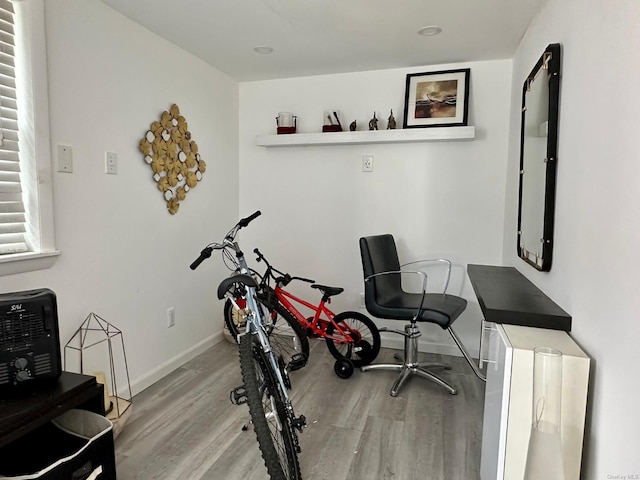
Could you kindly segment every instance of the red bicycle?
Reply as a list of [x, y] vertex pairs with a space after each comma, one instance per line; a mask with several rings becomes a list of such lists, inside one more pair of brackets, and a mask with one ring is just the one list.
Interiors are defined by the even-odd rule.
[[[286, 317], [287, 324], [297, 320], [305, 329], [310, 338], [325, 338], [329, 352], [335, 357], [334, 371], [340, 378], [348, 378], [353, 374], [354, 368], [370, 364], [377, 356], [381, 343], [379, 331], [374, 322], [366, 316], [358, 312], [350, 311], [334, 314], [328, 307], [332, 297], [343, 292], [344, 288], [316, 284], [314, 280], [289, 275], [273, 267], [259, 250], [255, 248], [258, 262], [264, 262], [267, 268], [261, 279], [257, 293], [258, 300], [270, 310], [274, 316], [279, 315]], [[311, 287], [323, 293], [321, 299], [317, 306], [283, 289], [293, 280], [311, 283]], [[237, 337], [243, 327], [242, 316], [230, 300], [225, 303], [224, 316], [227, 327], [233, 336]], [[314, 313], [312, 316], [306, 316], [299, 310], [304, 307]], [[275, 287], [269, 285], [273, 279]]]

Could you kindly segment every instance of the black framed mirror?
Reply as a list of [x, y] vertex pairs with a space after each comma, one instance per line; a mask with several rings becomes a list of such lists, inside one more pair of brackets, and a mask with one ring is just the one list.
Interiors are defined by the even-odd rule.
[[517, 248], [518, 256], [533, 267], [541, 271], [549, 271], [552, 265], [557, 155], [558, 121], [561, 54], [560, 44], [550, 44], [544, 52], [525, 81], [523, 87], [521, 129]]

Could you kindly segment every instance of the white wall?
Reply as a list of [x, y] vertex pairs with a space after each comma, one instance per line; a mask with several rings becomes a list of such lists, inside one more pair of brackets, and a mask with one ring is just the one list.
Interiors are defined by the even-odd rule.
[[[260, 208], [264, 214], [242, 235], [247, 251], [257, 245], [281, 268], [347, 289], [333, 304], [336, 311], [359, 308], [362, 285], [357, 239], [362, 235], [393, 232], [404, 260], [446, 255], [457, 264], [455, 287], [471, 304], [456, 325], [471, 348], [475, 347], [480, 311], [463, 272], [466, 263], [513, 264], [574, 316], [573, 336], [595, 360], [584, 478], [596, 480], [640, 473], [636, 450], [640, 443], [639, 382], [632, 351], [640, 342], [636, 319], [640, 306], [635, 265], [639, 262], [640, 164], [636, 159], [640, 30], [640, 5], [633, 0], [549, 0], [527, 33], [513, 61], [499, 61], [368, 72], [238, 84], [95, 0], [46, 0], [52, 143], [73, 146], [74, 174], [54, 173], [56, 241], [63, 254], [51, 270], [0, 277], [0, 292], [49, 286], [57, 293], [63, 343], [92, 310], [124, 330], [133, 382], [142, 388], [220, 334], [219, 303], [210, 292], [225, 272], [215, 260], [193, 273], [187, 267], [205, 242], [219, 238], [238, 218]], [[362, 130], [375, 109], [383, 120], [392, 107], [401, 124], [406, 73], [471, 66], [470, 124], [477, 126], [477, 140], [470, 142], [267, 149], [255, 146], [255, 135], [274, 133], [276, 112], [291, 111], [299, 115], [299, 132], [320, 131], [323, 109], [339, 108], [345, 125], [356, 118]], [[550, 273], [538, 273], [515, 257], [519, 106], [522, 81], [549, 42], [564, 45], [554, 266]], [[173, 103], [178, 103], [209, 167], [202, 183], [188, 195], [177, 216], [169, 216], [136, 145], [150, 122]], [[434, 328], [423, 337], [431, 351], [450, 351], [451, 343]], [[118, 152], [119, 172], [115, 177], [102, 173], [105, 150]], [[362, 154], [374, 154], [374, 173], [360, 172]], [[165, 311], [175, 306], [178, 325], [172, 329], [165, 328]]]
[[637, 478], [640, 473], [640, 409], [640, 378], [636, 371], [635, 349], [640, 344], [638, 266], [640, 262], [640, 201], [638, 149], [638, 126], [640, 62], [640, 3], [633, 0], [550, 0], [533, 23], [515, 55], [513, 69], [511, 125], [518, 125], [521, 84], [548, 43], [562, 43], [562, 65], [554, 261], [550, 273], [538, 273], [515, 256], [518, 152], [518, 130], [513, 128], [510, 135], [504, 251], [505, 263], [514, 265], [573, 316], [572, 335], [594, 360], [584, 471], [584, 479]]
[[[124, 331], [131, 378], [138, 391], [180, 364], [190, 355], [221, 337], [221, 307], [213, 291], [225, 271], [217, 258], [193, 273], [188, 266], [206, 243], [220, 238], [237, 220], [238, 205], [237, 128], [238, 83], [131, 21], [96, 0], [46, 0], [46, 16], [52, 145], [70, 145], [73, 150], [74, 173], [54, 173], [56, 245], [63, 253], [51, 270], [0, 277], [0, 292], [49, 287], [57, 293], [61, 338], [63, 345], [90, 312], [94, 312]], [[151, 172], [138, 149], [138, 143], [153, 120], [174, 103], [178, 104], [208, 166], [202, 181], [187, 196], [176, 216], [169, 215]], [[104, 174], [104, 151], [118, 153], [118, 176]], [[166, 309], [175, 306], [176, 327], [166, 329]]]
[[[360, 308], [360, 293], [364, 290], [357, 238], [368, 234], [391, 233], [395, 234], [402, 262], [445, 255], [456, 263], [453, 292], [462, 293], [470, 302], [469, 309], [454, 325], [472, 352], [477, 352], [480, 311], [464, 270], [467, 263], [499, 264], [501, 260], [510, 92], [511, 60], [460, 64], [240, 83], [240, 209], [242, 216], [260, 208], [264, 215], [244, 234], [247, 248], [259, 247], [275, 265], [293, 274], [311, 277], [322, 283], [345, 287], [345, 292], [332, 303], [335, 312]], [[477, 128], [476, 141], [435, 143], [272, 148], [256, 147], [255, 135], [275, 134], [275, 117], [280, 110], [298, 114], [298, 132], [321, 132], [323, 110], [340, 109], [345, 127], [356, 118], [360, 130], [365, 129], [375, 109], [381, 127], [386, 128], [389, 111], [393, 109], [398, 125], [402, 125], [406, 73], [471, 67], [469, 124]], [[423, 348], [453, 354], [457, 351], [449, 336], [435, 325], [423, 328]], [[374, 154], [374, 172], [361, 173], [362, 154]], [[302, 284], [297, 291], [307, 298], [316, 299], [317, 293]]]

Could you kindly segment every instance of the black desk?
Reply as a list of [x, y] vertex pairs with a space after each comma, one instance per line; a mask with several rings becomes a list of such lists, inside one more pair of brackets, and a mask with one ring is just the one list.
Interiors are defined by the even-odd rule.
[[67, 372], [63, 372], [58, 381], [41, 385], [37, 389], [21, 392], [4, 391], [0, 392], [0, 448], [10, 443], [41, 426], [65, 412], [73, 408], [79, 408], [104, 415], [104, 407], [103, 386], [97, 383], [95, 377]]
[[[104, 415], [103, 385], [97, 383], [95, 377], [67, 372], [63, 372], [58, 380], [30, 386], [28, 390], [9, 390], [5, 389], [0, 391], [0, 463], [10, 474], [21, 473], [24, 467], [40, 469], [53, 464], [51, 457], [56, 460], [65, 458], [66, 450], [54, 448], [63, 445], [56, 443], [53, 448], [44, 447], [42, 443], [59, 439], [43, 432], [51, 431], [49, 422], [72, 409], [80, 409]], [[116, 473], [113, 435], [111, 431], [89, 444], [76, 455], [58, 465], [52, 470], [44, 474], [44, 478], [50, 479], [69, 478], [86, 478], [85, 474], [94, 473], [101, 469], [100, 479], [109, 480], [116, 480]], [[33, 455], [24, 464], [25, 455]], [[13, 465], [11, 461], [17, 459], [18, 465]], [[56, 457], [60, 452], [64, 452], [63, 456]], [[40, 441], [40, 446], [33, 446]]]
[[486, 321], [490, 322], [567, 331], [571, 331], [571, 316], [548, 297], [514, 267], [489, 266], [485, 265], [467, 265], [467, 272], [483, 313]]

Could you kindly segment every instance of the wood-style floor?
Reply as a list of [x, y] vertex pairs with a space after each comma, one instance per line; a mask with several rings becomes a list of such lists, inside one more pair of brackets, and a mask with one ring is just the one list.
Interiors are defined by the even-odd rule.
[[[296, 414], [306, 415], [308, 426], [300, 436], [302, 451], [299, 457], [303, 478], [307, 480], [478, 480], [479, 472], [484, 383], [477, 379], [461, 357], [445, 357], [453, 369], [442, 373], [458, 390], [458, 395], [452, 396], [436, 385], [418, 377], [411, 378], [395, 399], [388, 394], [397, 373], [388, 371], [355, 372], [350, 379], [341, 379], [333, 373], [333, 360], [323, 341], [312, 341], [311, 359], [306, 368], [292, 373], [292, 397]], [[248, 406], [233, 406], [229, 400], [229, 390], [241, 384], [237, 347], [224, 340], [178, 369], [134, 398], [132, 413], [115, 443], [118, 480], [201, 480], [268, 480], [253, 430], [242, 432], [241, 427], [248, 419]], [[393, 362], [393, 350], [383, 349], [375, 363]], [[442, 356], [423, 354], [425, 360], [442, 361]]]

